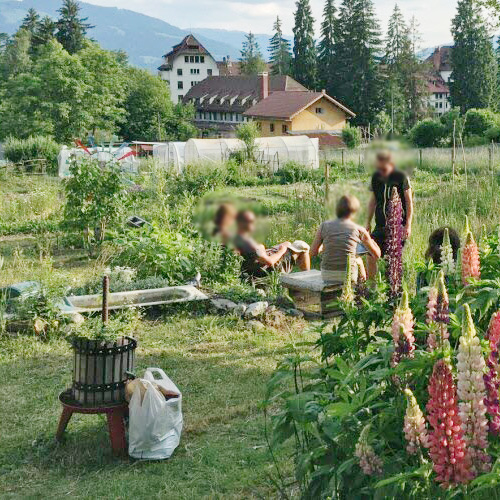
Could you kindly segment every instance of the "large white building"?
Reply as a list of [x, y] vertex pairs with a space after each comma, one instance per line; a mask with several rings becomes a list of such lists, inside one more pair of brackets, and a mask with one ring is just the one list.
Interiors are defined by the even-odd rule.
[[189, 90], [195, 85], [209, 77], [219, 75], [219, 70], [216, 61], [193, 35], [188, 35], [178, 44], [173, 47], [172, 51], [163, 56], [165, 62], [158, 68], [161, 78], [168, 83], [170, 90], [171, 98], [174, 103], [181, 102]]

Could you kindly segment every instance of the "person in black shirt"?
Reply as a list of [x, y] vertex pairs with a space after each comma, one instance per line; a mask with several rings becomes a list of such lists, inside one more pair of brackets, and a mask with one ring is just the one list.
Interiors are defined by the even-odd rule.
[[[390, 153], [386, 151], [377, 153], [376, 164], [376, 170], [372, 177], [370, 188], [372, 194], [369, 202], [367, 228], [371, 233], [373, 238], [382, 250], [383, 254], [385, 252], [386, 232], [386, 222], [388, 205], [388, 201], [391, 195], [392, 188], [396, 187], [402, 202], [403, 211], [404, 239], [408, 240], [411, 236], [413, 216], [413, 196], [410, 181], [406, 174], [396, 169], [393, 163], [392, 158]], [[377, 261], [367, 256], [368, 278], [374, 278], [377, 272]], [[371, 231], [372, 224], [372, 220], [375, 215], [375, 229]]]

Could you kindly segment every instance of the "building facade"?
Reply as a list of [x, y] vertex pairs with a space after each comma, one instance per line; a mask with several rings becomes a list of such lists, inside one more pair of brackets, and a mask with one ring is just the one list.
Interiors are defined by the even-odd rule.
[[158, 69], [161, 78], [169, 85], [171, 98], [174, 103], [181, 102], [190, 89], [208, 77], [219, 75], [218, 65], [213, 57], [193, 35], [188, 35], [168, 53], [163, 56], [164, 62]]
[[265, 99], [256, 104], [247, 110], [243, 115], [251, 118], [258, 123], [262, 136], [299, 135], [306, 135], [310, 137], [319, 138], [320, 146], [326, 147], [341, 144], [341, 137], [342, 131], [346, 126], [349, 119], [356, 117], [353, 112], [331, 97], [324, 91], [320, 92], [301, 91], [289, 93], [277, 91], [272, 93]]
[[452, 46], [444, 46], [442, 47], [437, 47], [431, 55], [426, 60], [430, 67], [427, 84], [429, 95], [428, 105], [431, 113], [437, 117], [451, 110], [449, 83], [451, 82], [452, 67], [451, 66], [451, 56]]
[[184, 99], [184, 103], [192, 103], [195, 108], [195, 124], [204, 137], [234, 137], [238, 125], [252, 119], [244, 113], [253, 106], [275, 92], [293, 93], [308, 91], [291, 77], [279, 75], [269, 77], [268, 73], [254, 76], [211, 76], [189, 90]]

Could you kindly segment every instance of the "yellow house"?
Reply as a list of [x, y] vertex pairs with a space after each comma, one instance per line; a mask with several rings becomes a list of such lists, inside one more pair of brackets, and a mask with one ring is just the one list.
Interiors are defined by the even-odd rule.
[[329, 143], [328, 137], [340, 137], [342, 129], [346, 126], [347, 120], [355, 116], [353, 112], [328, 95], [324, 91], [320, 92], [300, 91], [290, 92], [276, 91], [247, 110], [244, 115], [259, 123], [262, 136], [301, 135], [306, 135], [320, 138], [320, 143]]

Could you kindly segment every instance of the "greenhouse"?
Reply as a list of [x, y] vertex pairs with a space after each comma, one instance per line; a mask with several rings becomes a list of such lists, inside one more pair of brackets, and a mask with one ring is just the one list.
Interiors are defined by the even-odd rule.
[[218, 164], [228, 160], [231, 154], [231, 153], [244, 149], [244, 143], [238, 139], [219, 138], [221, 139], [191, 139], [186, 143], [184, 161], [185, 159], [185, 164], [193, 164], [207, 162]]
[[306, 136], [280, 136], [278, 137], [263, 137], [256, 140], [258, 159], [261, 163], [268, 164], [270, 168], [274, 171], [278, 170], [282, 164], [291, 161], [313, 169], [319, 168], [319, 142], [318, 138], [312, 139]]
[[184, 158], [186, 143], [184, 142], [170, 142], [168, 143], [153, 145], [153, 156], [154, 160], [167, 169], [172, 169], [178, 173], [182, 173], [184, 166]]
[[[265, 137], [256, 139], [256, 157], [260, 163], [268, 165], [274, 172], [283, 164], [289, 161], [295, 162], [310, 168], [319, 168], [319, 139], [312, 139], [306, 136], [282, 136], [278, 137]], [[186, 142], [184, 160], [186, 165], [206, 161], [217, 164], [221, 163], [229, 159], [232, 153], [246, 148], [242, 140], [222, 138], [220, 139], [192, 139]]]

